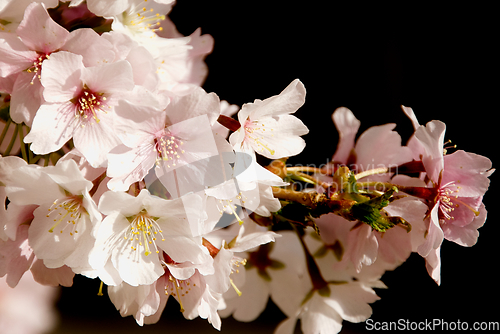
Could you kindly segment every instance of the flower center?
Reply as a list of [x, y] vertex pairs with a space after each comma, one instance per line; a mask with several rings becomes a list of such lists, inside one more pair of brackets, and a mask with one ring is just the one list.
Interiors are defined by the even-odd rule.
[[33, 77], [30, 83], [30, 84], [34, 84], [35, 79], [36, 79], [40, 80], [41, 76], [41, 68], [43, 61], [50, 58], [49, 54], [39, 54], [39, 56], [35, 61], [34, 59], [33, 65], [26, 70], [26, 72], [31, 73], [33, 73]]
[[[480, 213], [468, 204], [460, 200], [458, 194], [462, 188], [456, 185], [455, 182], [452, 181], [440, 187], [438, 191], [438, 195], [440, 214], [443, 222], [455, 219], [453, 215], [451, 214], [454, 210], [462, 205], [471, 210], [477, 217]], [[460, 183], [459, 179], [456, 183]]]
[[[264, 137], [259, 134], [259, 132], [263, 132], [268, 131], [272, 132], [275, 129], [267, 127], [264, 123], [259, 124], [255, 121], [250, 121], [250, 119], [247, 119], [244, 126], [246, 140], [247, 139], [254, 142], [260, 151], [264, 151], [264, 149], [269, 151], [272, 156], [276, 152], [267, 146], [270, 145], [266, 142]], [[271, 133], [271, 137], [275, 135]]]
[[176, 160], [182, 157], [180, 155], [186, 152], [180, 148], [184, 143], [180, 140], [171, 134], [166, 128], [157, 133], [154, 141], [155, 145], [155, 149], [157, 152], [156, 166], [159, 167], [161, 161], [166, 162], [167, 167], [171, 169], [171, 164], [174, 168], [176, 165]]
[[183, 297], [191, 291], [191, 287], [196, 287], [196, 283], [191, 284], [190, 279], [183, 280], [179, 280], [176, 278], [169, 274], [165, 284], [164, 292], [165, 290], [165, 295], [172, 295], [179, 303], [181, 312], [185, 311], [180, 297]]
[[83, 196], [77, 196], [75, 195], [64, 198], [61, 200], [58, 199], [54, 201], [50, 208], [48, 210], [47, 218], [53, 216], [54, 225], [47, 232], [53, 233], [55, 228], [62, 223], [60, 233], [62, 233], [65, 229], [69, 228], [69, 234], [72, 236], [77, 233], [77, 223], [80, 218], [82, 214], [86, 212], [82, 205]]
[[148, 8], [145, 6], [148, 0], [144, 0], [144, 3], [140, 3], [130, 8], [128, 12], [124, 12], [122, 21], [124, 25], [128, 26], [131, 30], [138, 33], [162, 31], [161, 22], [166, 19], [166, 16], [155, 12], [153, 8]]
[[[217, 208], [221, 216], [225, 213], [234, 215], [238, 221], [241, 226], [243, 224], [243, 222], [239, 216], [236, 211], [238, 209], [237, 205], [234, 204], [234, 200], [232, 199], [219, 199], [217, 203], [216, 201]], [[235, 197], [239, 205], [243, 206], [245, 202], [242, 196], [243, 196], [241, 192]]]
[[98, 112], [106, 113], [104, 107], [112, 108], [105, 104], [106, 98], [103, 93], [97, 93], [88, 88], [85, 85], [80, 94], [75, 97], [72, 101], [75, 106], [75, 117], [81, 121], [81, 126], [84, 127], [84, 123], [89, 123], [93, 119], [95, 123], [99, 123]]
[[155, 242], [159, 233], [162, 241], [164, 241], [161, 228], [156, 222], [157, 218], [149, 216], [145, 210], [142, 212], [135, 216], [127, 217], [130, 223], [130, 227], [125, 234], [124, 239], [128, 239], [131, 244], [131, 249], [135, 251], [139, 248], [144, 248], [144, 254], [147, 256], [152, 253], [150, 249], [154, 249], [156, 253], [160, 253]]

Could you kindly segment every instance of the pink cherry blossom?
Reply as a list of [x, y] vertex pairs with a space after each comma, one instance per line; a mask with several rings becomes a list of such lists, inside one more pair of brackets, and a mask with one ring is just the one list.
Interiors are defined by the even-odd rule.
[[482, 199], [489, 186], [489, 177], [493, 171], [491, 167], [491, 161], [485, 157], [459, 150], [451, 154], [446, 154], [444, 147], [445, 124], [439, 121], [431, 121], [425, 126], [420, 126], [411, 108], [403, 108], [416, 128], [414, 136], [411, 140], [416, 142], [411, 146], [414, 150], [413, 156], [421, 157], [425, 172], [427, 183], [430, 191], [414, 194], [426, 200], [429, 210], [425, 240], [418, 248], [418, 253], [427, 259], [427, 268], [430, 275], [439, 283], [440, 279], [439, 271], [440, 263], [439, 250], [444, 238], [463, 246], [471, 246], [476, 243], [479, 234], [477, 230], [483, 225], [486, 219], [486, 212]]
[[52, 20], [43, 5], [39, 3], [32, 3], [26, 9], [23, 21], [20, 24], [15, 33], [0, 33], [0, 56], [2, 60], [0, 64], [0, 77], [9, 77], [14, 78], [13, 85], [8, 91], [11, 95], [11, 118], [18, 123], [23, 122], [30, 126], [37, 110], [44, 101], [42, 93], [43, 88], [40, 82], [41, 69], [44, 61], [48, 59], [52, 53], [63, 47], [69, 35], [68, 31]]
[[119, 144], [119, 140], [115, 133], [113, 126], [113, 108], [122, 94], [134, 88], [132, 72], [129, 62], [121, 61], [94, 67], [83, 67], [82, 56], [62, 51], [54, 54], [44, 66], [41, 80], [44, 87], [45, 103], [41, 105], [33, 122], [33, 126], [29, 134], [23, 139], [27, 143], [32, 143], [31, 150], [37, 154], [45, 154], [58, 150], [72, 137], [75, 146], [95, 168], [106, 162], [106, 155], [111, 149]]
[[219, 101], [218, 97], [213, 93], [207, 94], [203, 89], [199, 88], [188, 95], [174, 99], [161, 112], [155, 107], [145, 105], [141, 106], [136, 106], [124, 101], [120, 102], [117, 111], [116, 127], [123, 144], [112, 150], [109, 155], [108, 175], [113, 178], [109, 184], [111, 190], [125, 190], [134, 182], [142, 180], [155, 165], [155, 175], [167, 189], [171, 196], [178, 197], [191, 191], [200, 191], [206, 186], [221, 183], [221, 165], [218, 153], [227, 151], [228, 144], [223, 138], [217, 139], [213, 133], [212, 128], [220, 112]]
[[[333, 163], [348, 165], [352, 171], [359, 173], [363, 171], [382, 167], [388, 168], [397, 166], [406, 162], [411, 161], [411, 152], [408, 148], [401, 145], [401, 138], [397, 132], [393, 131], [395, 124], [389, 124], [371, 127], [361, 134], [355, 143], [355, 139], [360, 123], [349, 109], [343, 107], [338, 109], [332, 114], [332, 118], [339, 133], [339, 141], [336, 152], [332, 158]], [[375, 177], [371, 176], [372, 180]]]

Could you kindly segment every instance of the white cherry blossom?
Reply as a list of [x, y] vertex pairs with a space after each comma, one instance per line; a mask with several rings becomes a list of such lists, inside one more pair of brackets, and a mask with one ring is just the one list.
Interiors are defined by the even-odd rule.
[[91, 277], [95, 277], [94, 272], [88, 261], [88, 254], [94, 245], [95, 239], [93, 235], [93, 228], [100, 223], [101, 217], [96, 205], [91, 198], [89, 192], [94, 185], [82, 176], [74, 160], [60, 161], [56, 166], [40, 167], [29, 165], [19, 168], [12, 172], [12, 176], [18, 180], [15, 185], [7, 186], [6, 191], [11, 202], [20, 205], [26, 205], [33, 204], [38, 206], [33, 213], [34, 218], [29, 227], [28, 234], [29, 244], [37, 258], [43, 260], [45, 265], [50, 268], [57, 268], [67, 265], [76, 273], [81, 273]]
[[279, 95], [263, 100], [256, 100], [252, 103], [244, 104], [238, 114], [238, 119], [241, 125], [240, 129], [232, 134], [229, 139], [235, 150], [245, 152], [253, 155], [256, 152], [270, 159], [277, 159], [297, 155], [305, 148], [305, 141], [299, 137], [308, 133], [308, 129], [297, 117], [290, 115], [303, 105], [305, 101], [305, 87], [297, 78], [283, 90]]
[[117, 285], [124, 282], [134, 286], [151, 284], [164, 274], [162, 259], [165, 252], [174, 262], [184, 262], [188, 261], [193, 264], [193, 268], [186, 271], [189, 278], [194, 272], [195, 268], [206, 274], [213, 272], [213, 261], [205, 247], [202, 246], [201, 237], [192, 237], [189, 224], [198, 224], [201, 219], [199, 209], [202, 200], [197, 201], [195, 197], [190, 197], [189, 202], [182, 199], [165, 200], [150, 194], [147, 190], [143, 189], [136, 198], [125, 193], [109, 191], [102, 195], [99, 205], [99, 210], [107, 216], [103, 221], [96, 233], [96, 245], [90, 255], [90, 263], [97, 270], [102, 281], [108, 285]]

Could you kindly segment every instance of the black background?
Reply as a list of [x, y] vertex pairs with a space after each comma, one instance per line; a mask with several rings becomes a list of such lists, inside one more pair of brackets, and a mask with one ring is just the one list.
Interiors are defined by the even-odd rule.
[[[412, 125], [400, 109], [402, 104], [413, 108], [421, 125], [436, 118], [448, 124], [445, 140], [450, 139], [461, 149], [488, 156], [496, 167], [498, 159], [497, 133], [498, 59], [498, 29], [492, 16], [493, 8], [463, 6], [443, 7], [412, 5], [394, 7], [366, 6], [360, 3], [353, 6], [335, 5], [319, 5], [315, 2], [265, 1], [196, 1], [180, 0], [169, 15], [180, 32], [187, 36], [198, 27], [215, 38], [214, 52], [205, 59], [210, 71], [204, 87], [209, 92], [216, 92], [220, 98], [239, 105], [279, 94], [293, 79], [300, 78], [307, 90], [306, 103], [296, 114], [311, 130], [304, 138], [308, 144], [303, 153], [291, 159], [291, 163], [324, 163], [334, 154], [338, 137], [330, 116], [337, 107], [344, 106], [352, 110], [361, 123], [360, 133], [370, 126], [397, 122], [397, 129], [405, 142], [412, 132]], [[442, 284], [438, 287], [427, 274], [423, 259], [414, 254], [399, 268], [382, 276], [388, 290], [376, 290], [381, 299], [373, 304], [373, 321], [396, 321], [403, 318], [413, 322], [440, 319], [450, 322], [499, 321], [496, 306], [500, 296], [498, 286], [498, 214], [495, 209], [499, 198], [495, 193], [497, 174], [492, 174], [490, 190], [484, 200], [488, 213], [487, 223], [480, 230], [479, 243], [470, 249], [445, 241], [442, 248]], [[183, 320], [175, 302], [170, 302], [159, 323], [139, 328], [131, 317], [122, 319], [106, 297], [96, 297], [99, 282], [77, 277], [73, 288], [64, 288], [59, 306], [62, 311], [61, 325], [56, 333], [138, 333], [217, 332], [202, 319], [191, 321]], [[284, 317], [275, 306], [271, 305], [256, 323], [240, 324], [230, 318], [222, 320], [222, 331], [226, 333], [262, 332], [270, 334]], [[350, 324], [344, 321], [344, 331], [365, 332], [365, 324]]]

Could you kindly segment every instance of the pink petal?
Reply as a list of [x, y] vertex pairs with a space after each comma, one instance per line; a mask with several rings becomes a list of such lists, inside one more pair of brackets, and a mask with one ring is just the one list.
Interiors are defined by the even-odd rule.
[[25, 70], [33, 66], [34, 61], [38, 58], [38, 53], [29, 49], [15, 34], [7, 33], [0, 33], [0, 59], [3, 59], [0, 63], [0, 76], [5, 77]]
[[348, 159], [355, 144], [355, 138], [358, 130], [360, 126], [360, 122], [348, 108], [342, 107], [337, 109], [336, 109], [332, 116], [333, 121], [337, 130], [339, 134], [339, 140], [336, 151], [332, 159], [333, 161], [343, 163], [347, 163]]
[[409, 117], [415, 130], [417, 130], [420, 126], [420, 125], [412, 109], [413, 108], [406, 107], [402, 105], [401, 107], [406, 115]]
[[220, 102], [218, 96], [214, 93], [207, 94], [202, 88], [197, 88], [190, 94], [172, 101], [170, 105], [167, 108], [167, 114], [171, 124], [177, 123], [196, 117], [203, 115], [207, 115], [210, 125], [214, 124], [220, 114]]
[[64, 44], [69, 34], [67, 30], [59, 25], [48, 15], [47, 11], [43, 5], [39, 3], [32, 3], [26, 8], [24, 18], [20, 25], [17, 27], [17, 33], [23, 41], [23, 43], [31, 49], [36, 51], [48, 54], [61, 48]]
[[438, 248], [431, 251], [425, 259], [426, 259], [426, 268], [428, 273], [434, 280], [439, 286], [441, 282], [441, 266], [440, 251], [440, 247], [438, 247]]
[[40, 107], [41, 104], [45, 101], [42, 95], [43, 88], [38, 78], [33, 79], [33, 73], [22, 72], [18, 75], [12, 90], [11, 99], [11, 108], [10, 110], [12, 119], [17, 123], [24, 123], [31, 126], [36, 113]]
[[424, 156], [422, 160], [428, 176], [435, 182], [437, 182], [440, 174], [444, 167], [443, 154], [444, 136], [446, 128], [445, 123], [435, 120], [428, 123], [425, 127], [423, 126], [419, 127], [415, 132], [415, 136], [425, 148], [426, 152], [426, 156]]
[[124, 91], [131, 91], [134, 86], [132, 69], [130, 65], [126, 60], [116, 62], [99, 66], [89, 67], [82, 70], [82, 81], [91, 89], [96, 92], [105, 93], [110, 93]]
[[44, 97], [47, 102], [66, 102], [74, 98], [77, 92], [82, 89], [81, 70], [83, 69], [82, 56], [63, 51], [51, 54], [50, 59], [44, 60], [42, 67], [41, 82], [44, 87]]
[[483, 204], [479, 209], [480, 214], [476, 217], [468, 224], [464, 226], [456, 225], [452, 222], [447, 224], [443, 224], [442, 228], [443, 230], [445, 239], [456, 243], [462, 246], [470, 247], [476, 244], [479, 235], [478, 228], [482, 227], [486, 220], [487, 213]]
[[115, 59], [116, 56], [113, 50], [113, 46], [106, 38], [102, 37], [92, 29], [88, 28], [84, 28], [71, 31], [65, 44], [61, 50], [68, 51], [75, 54], [82, 55], [83, 57], [83, 63], [88, 67], [102, 65], [108, 63], [112, 63]]
[[359, 138], [356, 144], [355, 149], [357, 158], [356, 163], [358, 171], [362, 171], [382, 167], [395, 167], [412, 159], [410, 150], [406, 147], [401, 147], [401, 136], [395, 131], [393, 131], [395, 124], [385, 124], [387, 125], [375, 126], [370, 128], [363, 133]]
[[490, 182], [488, 178], [489, 174], [485, 173], [493, 167], [490, 159], [482, 156], [460, 150], [451, 154], [444, 156], [444, 167], [442, 184], [446, 184], [449, 182], [454, 182], [455, 186], [460, 187], [459, 191], [455, 194], [461, 197], [470, 197], [483, 196], [487, 190]]

